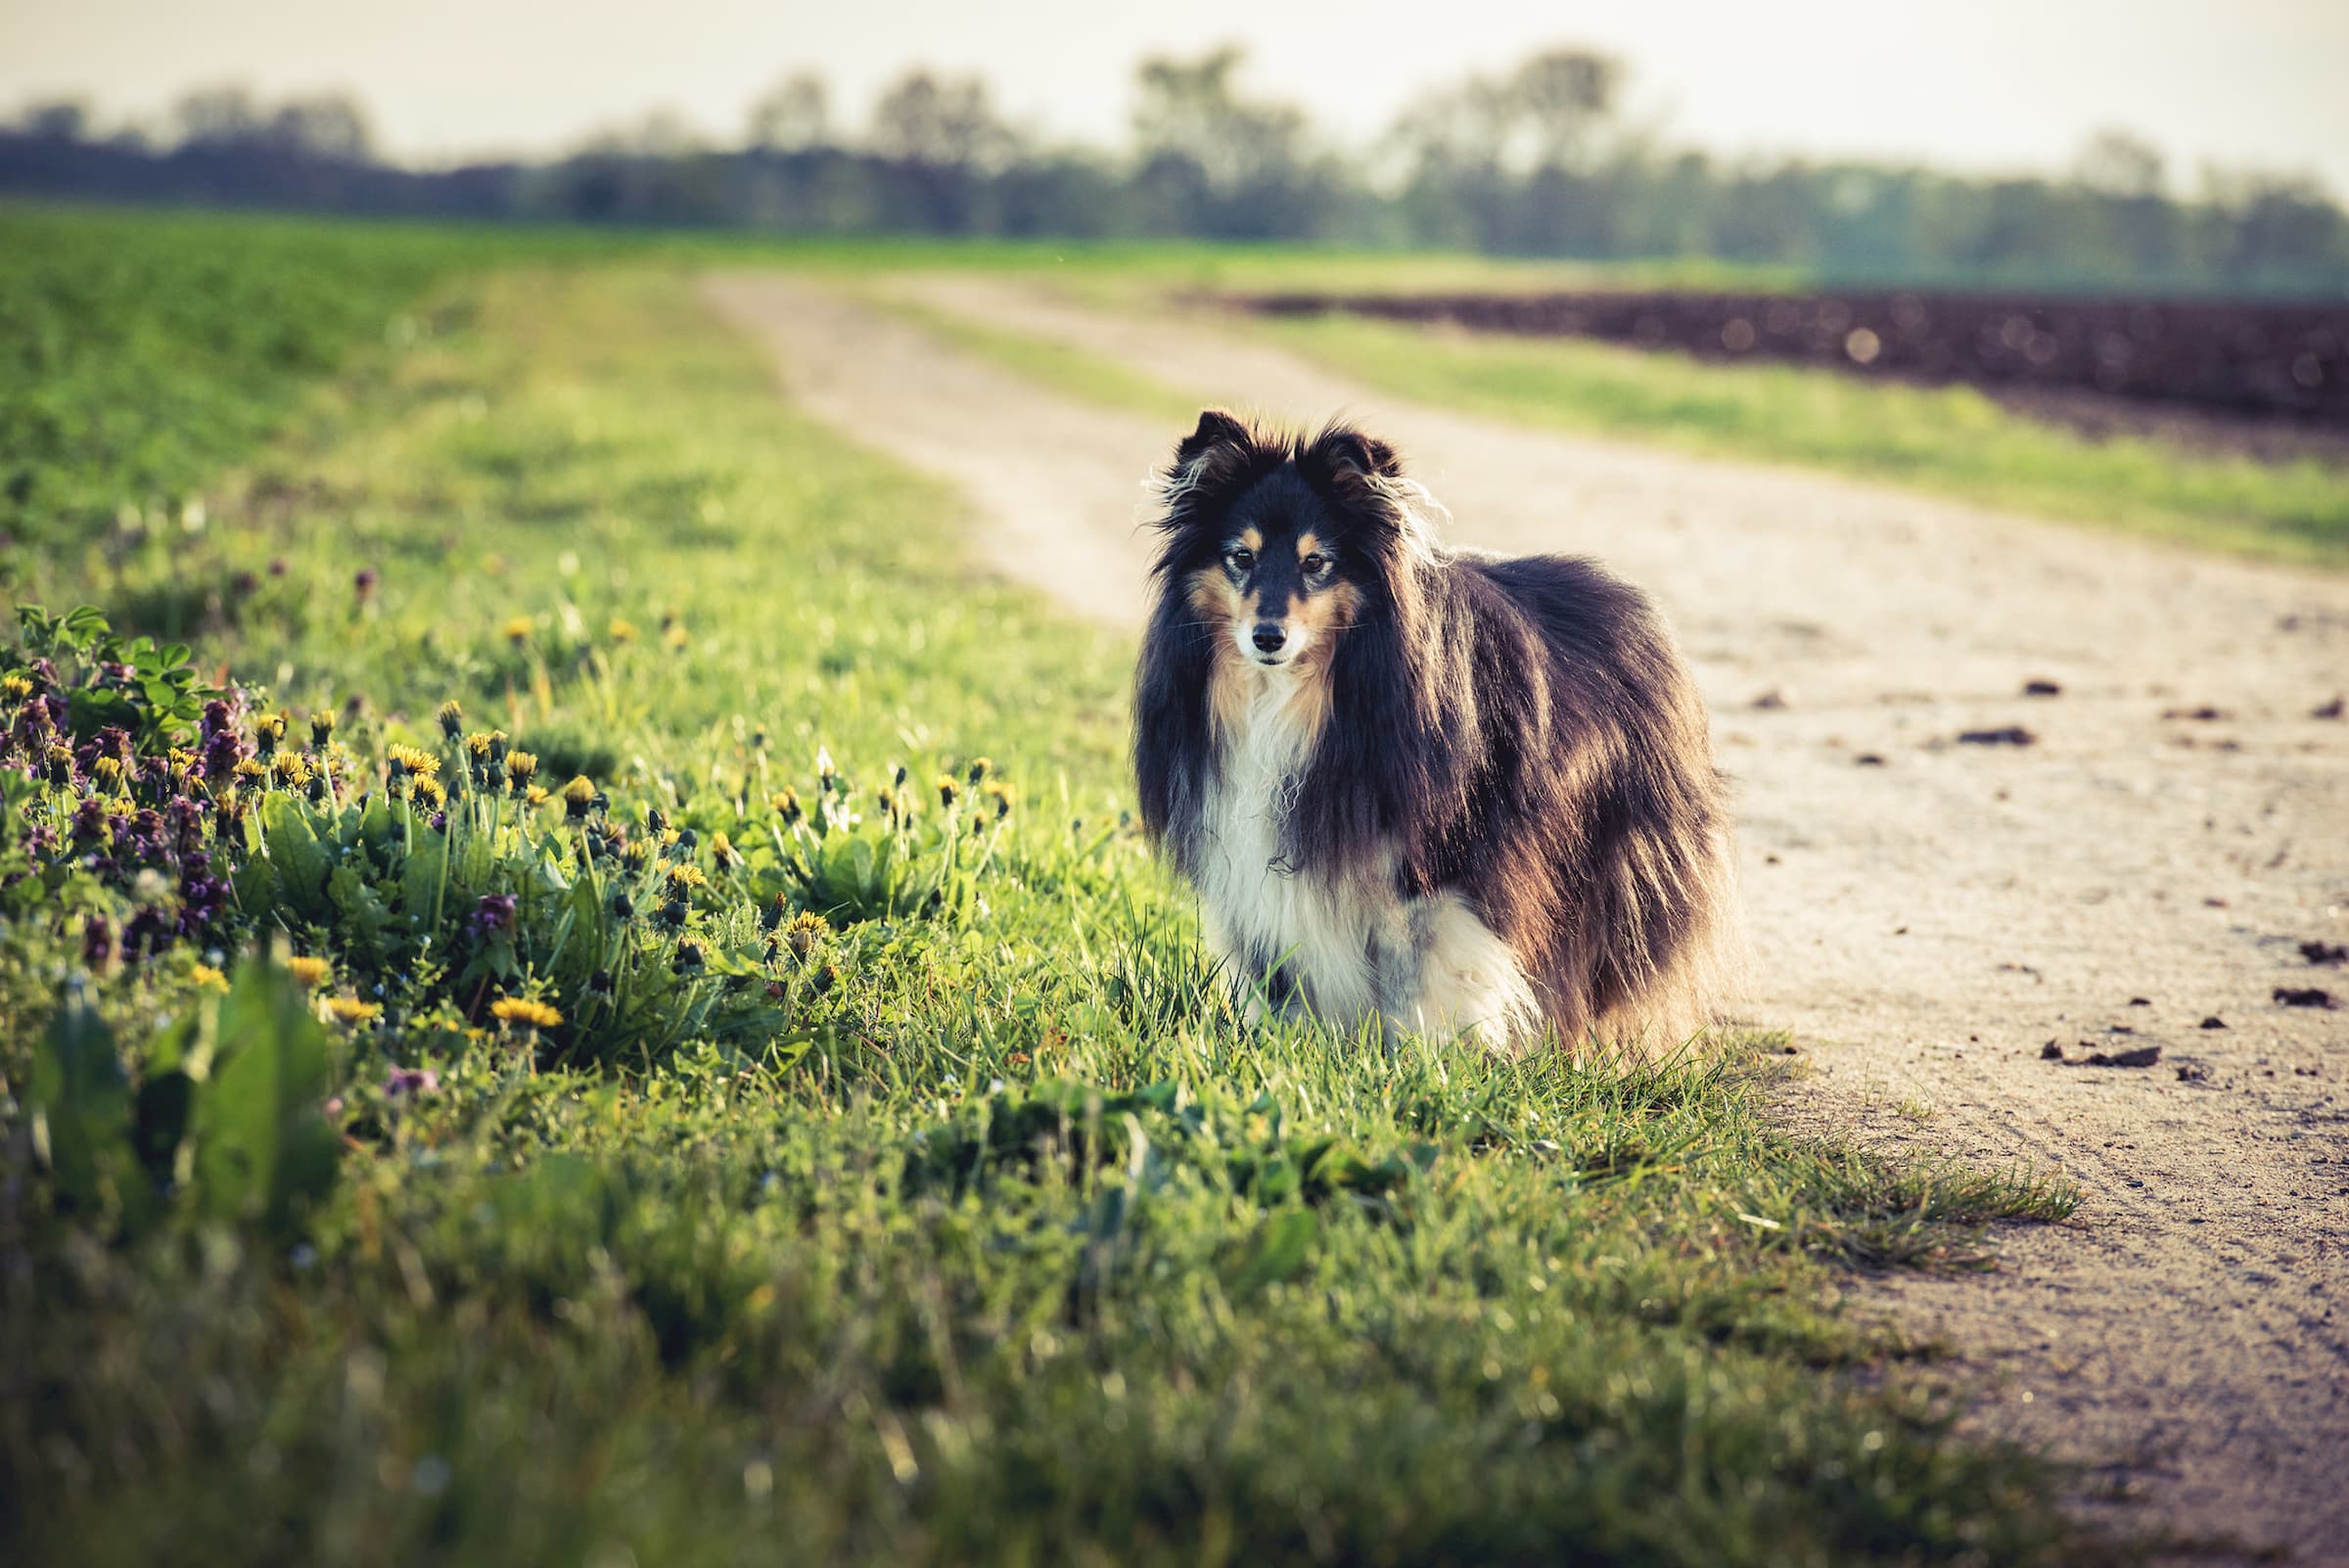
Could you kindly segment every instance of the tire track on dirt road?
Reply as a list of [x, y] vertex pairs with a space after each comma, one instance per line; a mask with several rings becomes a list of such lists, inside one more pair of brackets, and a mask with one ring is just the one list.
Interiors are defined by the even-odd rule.
[[[1453, 512], [1455, 542], [1599, 555], [1664, 604], [1712, 704], [1722, 762], [1737, 777], [1745, 900], [1757, 960], [1744, 1013], [1796, 1031], [1812, 1069], [1780, 1100], [1797, 1124], [1851, 1126], [1875, 1146], [2063, 1172], [2089, 1195], [2074, 1223], [2013, 1231], [1989, 1277], [1886, 1277], [1859, 1290], [1989, 1375], [1982, 1421], [2102, 1468], [2099, 1489], [2142, 1499], [2119, 1522], [2289, 1547], [2299, 1562], [2349, 1562], [2349, 1012], [2280, 1006], [2278, 986], [2349, 991], [2349, 975], [2303, 962], [2297, 943], [2349, 941], [2349, 723], [2311, 716], [2349, 680], [2349, 578], [2210, 557], [1818, 475], [1521, 430], [1376, 394], [1214, 318], [1111, 314], [990, 279], [905, 282], [924, 304], [1103, 353], [1194, 396], [1315, 423], [1342, 409], [1399, 442], [1413, 470]], [[782, 384], [799, 403], [861, 440], [958, 484], [985, 523], [979, 554], [1093, 617], [1132, 625], [1144, 607], [1138, 483], [1182, 432], [1051, 395], [874, 308], [798, 279], [732, 274], [708, 284], [714, 305], [775, 349]], [[2137, 1071], [2042, 1060], [2049, 1040], [2070, 1057], [2158, 1044], [2160, 1065]], [[1963, 744], [1958, 735], [2021, 723], [2038, 736], [2030, 746]]]

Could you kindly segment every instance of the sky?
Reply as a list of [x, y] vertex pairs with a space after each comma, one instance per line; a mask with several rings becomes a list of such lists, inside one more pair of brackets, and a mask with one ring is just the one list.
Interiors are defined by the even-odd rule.
[[1595, 45], [1630, 64], [1629, 108], [1672, 141], [1732, 156], [1853, 156], [1919, 161], [1969, 171], [2062, 171], [2093, 130], [2121, 125], [2148, 137], [2168, 154], [2173, 186], [2190, 191], [2204, 163], [2313, 174], [2349, 196], [2349, 0], [1644, 0], [1636, 5], [1527, 0], [1348, 0], [1339, 4], [1193, 0], [1168, 6], [1090, 0], [0, 0], [0, 112], [40, 97], [85, 97], [107, 117], [156, 117], [188, 87], [241, 81], [268, 97], [334, 87], [361, 98], [383, 149], [411, 162], [556, 151], [595, 131], [669, 110], [716, 142], [739, 137], [750, 102], [787, 72], [812, 69], [832, 83], [836, 120], [854, 128], [883, 83], [915, 65], [986, 75], [1011, 118], [1049, 137], [1114, 142], [1126, 131], [1132, 65], [1145, 54], [1245, 44], [1252, 90], [1300, 103], [1339, 138], [1366, 141], [1412, 96], [1473, 71], [1496, 71], [1542, 45]]

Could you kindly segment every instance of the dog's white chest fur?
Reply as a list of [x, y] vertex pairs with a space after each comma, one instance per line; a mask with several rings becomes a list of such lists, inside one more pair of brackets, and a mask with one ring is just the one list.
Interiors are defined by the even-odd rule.
[[1219, 774], [1203, 803], [1195, 868], [1209, 942], [1245, 979], [1278, 965], [1315, 1015], [1346, 1029], [1377, 1014], [1395, 1026], [1431, 1033], [1469, 1032], [1498, 1049], [1522, 1042], [1540, 1031], [1540, 1009], [1515, 956], [1463, 900], [1451, 894], [1407, 901], [1397, 892], [1391, 859], [1339, 872], [1298, 870], [1282, 855], [1283, 825], [1311, 757], [1313, 696], [1291, 670], [1249, 670], [1243, 700], [1230, 709]]

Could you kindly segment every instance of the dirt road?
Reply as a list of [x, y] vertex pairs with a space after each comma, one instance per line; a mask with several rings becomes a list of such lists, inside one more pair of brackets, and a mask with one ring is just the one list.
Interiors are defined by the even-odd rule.
[[[1454, 539], [1503, 550], [1593, 553], [1655, 594], [1673, 620], [1712, 706], [1722, 761], [1738, 779], [1745, 903], [1758, 962], [1742, 1014], [1795, 1032], [1815, 1071], [1788, 1093], [1788, 1116], [1830, 1119], [1879, 1146], [2061, 1171], [2088, 1192], [2077, 1222], [2009, 1235], [1995, 1275], [1872, 1281], [1863, 1292], [1984, 1369], [1992, 1392], [1982, 1419], [2100, 1468], [2095, 1489], [2128, 1498], [2118, 1523], [2291, 1549], [2294, 1562], [2349, 1561], [2349, 1012], [2280, 1003], [2278, 988], [2322, 988], [2349, 1007], [2349, 969], [2311, 965], [2299, 945], [2349, 943], [2349, 721], [2313, 715], [2349, 683], [2349, 580], [2202, 556], [1819, 476], [1532, 433], [1373, 394], [1216, 320], [1109, 316], [988, 279], [912, 283], [926, 304], [1105, 352], [1195, 397], [1314, 423], [1342, 409], [1396, 441], [1455, 517]], [[916, 328], [796, 280], [733, 275], [709, 284], [716, 307], [772, 345], [790, 395], [862, 440], [961, 485], [989, 524], [979, 548], [1085, 614], [1129, 624], [1142, 613], [1139, 480], [1183, 432], [1066, 400], [944, 347]], [[2083, 1057], [2157, 1046], [2151, 1068], [2071, 1065]], [[1961, 734], [2018, 725], [2032, 744], [1969, 744]]]

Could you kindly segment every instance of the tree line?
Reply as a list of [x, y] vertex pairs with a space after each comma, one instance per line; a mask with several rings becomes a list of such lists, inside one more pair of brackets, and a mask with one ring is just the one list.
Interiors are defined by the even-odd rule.
[[2304, 176], [2205, 169], [2190, 195], [2177, 191], [2158, 148], [2120, 129], [2096, 134], [2061, 175], [1977, 177], [1864, 160], [1727, 160], [1669, 142], [1625, 112], [1623, 63], [1586, 50], [1544, 50], [1504, 72], [1473, 75], [1408, 105], [1369, 146], [1340, 147], [1297, 106], [1248, 91], [1237, 47], [1189, 58], [1149, 58], [1135, 71], [1130, 146], [1115, 150], [1039, 138], [1003, 115], [984, 79], [914, 69], [888, 86], [860, 126], [844, 126], [819, 76], [792, 74], [753, 105], [737, 143], [713, 146], [668, 114], [598, 135], [560, 158], [415, 169], [380, 158], [359, 106], [334, 94], [265, 104], [234, 86], [190, 93], [160, 129], [103, 128], [76, 103], [32, 105], [0, 130], [0, 193], [134, 202], [201, 203], [392, 215], [744, 228], [802, 233], [1208, 239], [1471, 250], [1495, 254], [1589, 258], [1698, 257], [1793, 267], [1832, 280], [2320, 294], [2349, 294], [2349, 220], [2327, 191]]

